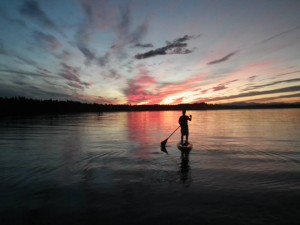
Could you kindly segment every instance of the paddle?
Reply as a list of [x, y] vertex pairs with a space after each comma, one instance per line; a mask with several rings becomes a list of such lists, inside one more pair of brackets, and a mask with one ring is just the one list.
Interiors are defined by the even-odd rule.
[[161, 142], [161, 147], [164, 148], [165, 148], [165, 146], [168, 140], [177, 130], [177, 128], [178, 130], [180, 126], [178, 127], [170, 134], [168, 138]]

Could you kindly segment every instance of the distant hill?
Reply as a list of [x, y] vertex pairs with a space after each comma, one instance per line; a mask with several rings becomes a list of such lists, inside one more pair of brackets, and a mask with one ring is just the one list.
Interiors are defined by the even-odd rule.
[[69, 101], [47, 100], [29, 99], [24, 97], [18, 97], [6, 98], [0, 97], [0, 114], [24, 114], [59, 113], [69, 113], [92, 112], [106, 112], [129, 111], [156, 111], [179, 110], [185, 109], [188, 110], [211, 110], [234, 109], [252, 109], [295, 108], [300, 108], [300, 103], [290, 104], [282, 104], [278, 103], [274, 104], [258, 104], [254, 103], [248, 104], [244, 103], [240, 104], [211, 104], [201, 103], [189, 104], [167, 105], [115, 105], [107, 104], [85, 103], [73, 101]]

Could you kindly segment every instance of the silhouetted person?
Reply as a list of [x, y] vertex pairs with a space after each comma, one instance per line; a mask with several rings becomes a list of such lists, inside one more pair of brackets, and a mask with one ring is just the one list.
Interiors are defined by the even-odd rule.
[[179, 123], [181, 127], [181, 144], [183, 144], [183, 137], [186, 136], [186, 139], [185, 144], [188, 144], [189, 129], [188, 126], [188, 120], [190, 121], [192, 120], [192, 116], [191, 115], [189, 116], [184, 115], [186, 114], [186, 110], [182, 110], [182, 116], [180, 116], [179, 121]]

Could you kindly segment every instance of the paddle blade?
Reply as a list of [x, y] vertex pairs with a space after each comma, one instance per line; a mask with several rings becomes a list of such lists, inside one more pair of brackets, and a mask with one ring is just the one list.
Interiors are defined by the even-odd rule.
[[167, 155], [168, 153], [168, 152], [165, 146], [161, 146], [161, 151], [166, 153]]
[[168, 140], [168, 138], [166, 139], [165, 140], [161, 142], [161, 147], [163, 148], [164, 146], [164, 149]]

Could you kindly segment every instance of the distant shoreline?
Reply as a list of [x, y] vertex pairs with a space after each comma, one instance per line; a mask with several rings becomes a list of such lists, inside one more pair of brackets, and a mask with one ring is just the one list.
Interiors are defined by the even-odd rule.
[[188, 110], [217, 110], [240, 109], [272, 109], [295, 108], [300, 108], [300, 103], [288, 103], [290, 104], [276, 103], [263, 104], [253, 103], [249, 104], [245, 103], [241, 104], [213, 104], [201, 103], [189, 104], [167, 105], [118, 105], [104, 104], [88, 103], [84, 103], [73, 101], [44, 100], [30, 99], [23, 97], [18, 97], [6, 98], [0, 97], [0, 114], [25, 114], [70, 113], [97, 112], [119, 112], [142, 111], [173, 111], [185, 109]]

